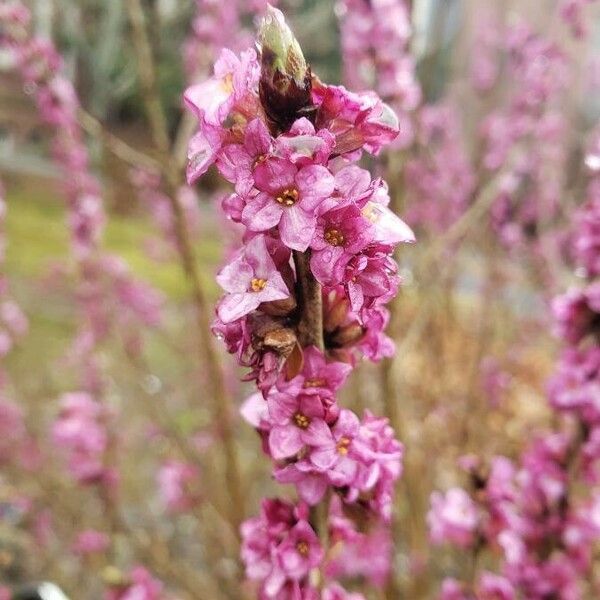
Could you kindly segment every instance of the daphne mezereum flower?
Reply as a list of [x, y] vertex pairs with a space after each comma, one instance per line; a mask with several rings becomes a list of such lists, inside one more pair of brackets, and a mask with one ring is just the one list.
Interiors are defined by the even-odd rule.
[[110, 545], [110, 539], [107, 533], [91, 529], [87, 529], [79, 533], [72, 545], [73, 552], [80, 556], [87, 556], [93, 554], [106, 552]]
[[578, 264], [580, 264], [589, 277], [596, 277], [600, 276], [600, 181], [593, 181], [589, 187], [589, 198], [585, 205], [578, 211], [578, 218], [577, 234], [573, 242], [573, 252]]
[[[276, 481], [294, 485], [305, 504], [320, 503], [328, 489], [346, 504], [356, 504], [385, 527], [389, 525], [394, 484], [401, 474], [402, 448], [387, 421], [367, 413], [361, 422], [353, 412], [339, 407], [336, 395], [356, 361], [364, 356], [375, 361], [392, 354], [394, 345], [384, 332], [390, 316], [384, 305], [392, 298], [399, 284], [393, 253], [397, 244], [415, 241], [411, 229], [388, 208], [390, 198], [386, 183], [355, 164], [363, 152], [375, 153], [398, 136], [398, 124], [393, 112], [372, 92], [353, 93], [342, 87], [326, 85], [313, 76], [297, 42], [279, 11], [269, 6], [259, 37], [259, 57], [251, 50], [238, 57], [223, 52], [211, 81], [191, 87], [185, 97], [198, 119], [198, 132], [190, 144], [189, 181], [195, 180], [213, 164], [236, 189], [221, 204], [228, 219], [242, 226], [242, 247], [217, 278], [226, 293], [218, 306], [213, 331], [250, 371], [245, 379], [255, 381], [258, 391], [243, 404], [242, 415], [259, 433], [264, 452], [272, 459]], [[314, 587], [316, 569], [323, 569], [323, 553], [317, 535], [299, 508], [279, 501], [266, 501], [260, 517], [244, 522], [242, 552], [248, 578], [259, 582], [260, 600], [339, 600], [356, 598], [334, 582], [320, 590]], [[309, 317], [317, 317], [306, 336]], [[313, 331], [322, 318], [323, 332]]]
[[291, 294], [268, 251], [264, 235], [258, 235], [248, 242], [233, 260], [221, 270], [217, 276], [218, 283], [228, 293], [220, 302], [218, 308], [218, 314], [223, 323], [229, 323], [238, 319], [256, 309], [261, 303], [287, 299]]
[[292, 385], [288, 386], [282, 391], [272, 388], [267, 398], [270, 418], [272, 425], [269, 435], [269, 446], [272, 457], [278, 460], [294, 456], [306, 446], [319, 446], [329, 433], [329, 428], [326, 422], [326, 409], [320, 396], [315, 394], [302, 393], [302, 382], [298, 380]]
[[198, 500], [197, 492], [195, 494], [193, 489], [198, 487], [200, 473], [195, 465], [172, 459], [162, 464], [157, 474], [157, 481], [161, 500], [167, 509], [174, 513], [184, 512], [190, 509]]
[[61, 400], [61, 410], [53, 426], [52, 433], [55, 444], [60, 448], [65, 450], [68, 457], [69, 469], [76, 480], [82, 483], [94, 483], [102, 480], [107, 475], [104, 464], [104, 453], [107, 448], [108, 438], [106, 430], [102, 421], [105, 416], [105, 409], [88, 394], [83, 392], [65, 394]]
[[254, 185], [254, 171], [256, 166], [270, 156], [273, 148], [273, 140], [266, 125], [260, 118], [251, 121], [247, 126], [242, 144], [229, 144], [224, 146], [218, 157], [217, 164], [220, 173], [229, 181], [235, 184], [236, 192], [242, 196], [248, 193]]
[[588, 334], [594, 335], [600, 333], [600, 281], [588, 284], [584, 289], [572, 289], [563, 295], [553, 299], [552, 308], [556, 323], [556, 331], [563, 339], [572, 344], [577, 344]]
[[349, 483], [354, 479], [358, 466], [352, 455], [352, 442], [359, 432], [360, 422], [355, 413], [346, 409], [342, 409], [337, 420], [330, 430], [323, 430], [322, 438], [318, 439], [318, 444], [310, 451], [309, 460], [317, 469], [328, 472], [329, 479], [336, 486], [341, 487]]
[[337, 583], [333, 583], [324, 588], [322, 595], [322, 600], [365, 600], [365, 598], [362, 594], [355, 592], [349, 592], [345, 590]]
[[184, 96], [185, 103], [199, 119], [199, 129], [190, 142], [188, 153], [189, 162], [187, 172], [188, 182], [192, 183], [205, 173], [215, 161], [226, 137], [225, 132], [221, 125], [232, 111], [245, 110], [249, 104], [256, 106], [256, 100], [248, 93], [252, 86], [257, 84], [259, 72], [256, 52], [251, 49], [242, 53], [239, 58], [230, 50], [223, 50], [215, 65], [214, 77], [205, 82], [189, 87]]
[[304, 358], [304, 364], [301, 373], [296, 377], [301, 380], [303, 392], [309, 394], [332, 395], [342, 387], [351, 371], [351, 366], [346, 363], [343, 363], [327, 360], [324, 354], [314, 346], [305, 347], [303, 354]]
[[318, 281], [324, 285], [337, 285], [341, 281], [335, 277], [340, 271], [339, 263], [345, 264], [367, 246], [374, 238], [374, 228], [370, 220], [366, 218], [355, 204], [349, 204], [328, 211], [318, 218], [317, 226], [311, 246], [311, 269]]
[[431, 540], [437, 544], [448, 542], [464, 547], [471, 546], [478, 523], [477, 507], [467, 492], [460, 488], [451, 488], [444, 494], [433, 492], [431, 496], [431, 507], [427, 517]]
[[[309, 598], [301, 593], [303, 588], [308, 585], [307, 576], [310, 570], [321, 562], [323, 550], [314, 531], [308, 522], [308, 509], [302, 502], [297, 505], [278, 499], [265, 499], [262, 504], [260, 516], [247, 520], [242, 526], [242, 557], [246, 566], [246, 574], [249, 579], [261, 581], [261, 598]], [[297, 595], [279, 594], [283, 591], [297, 592]]]
[[123, 583], [116, 584], [109, 589], [106, 594], [106, 600], [129, 600], [133, 598], [137, 600], [161, 600], [164, 596], [164, 587], [162, 583], [151, 575], [144, 567], [137, 566], [132, 569]]
[[260, 193], [248, 199], [242, 214], [242, 222], [252, 231], [266, 231], [279, 225], [279, 234], [285, 245], [295, 250], [304, 251], [309, 247], [315, 231], [318, 207], [332, 194], [334, 187], [334, 177], [324, 166], [314, 165], [299, 168], [287, 159], [270, 158], [257, 166], [254, 172], [255, 184]]

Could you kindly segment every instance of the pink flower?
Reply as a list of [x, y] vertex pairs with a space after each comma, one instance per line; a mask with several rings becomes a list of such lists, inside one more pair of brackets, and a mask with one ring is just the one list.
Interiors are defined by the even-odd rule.
[[253, 104], [251, 93], [258, 83], [259, 68], [255, 51], [251, 49], [241, 54], [240, 58], [225, 48], [216, 64], [214, 77], [206, 82], [192, 86], [185, 91], [184, 98], [187, 107], [193, 111], [199, 120], [199, 129], [190, 142], [188, 153], [189, 161], [187, 171], [188, 182], [192, 183], [205, 173], [215, 161], [224, 141], [225, 133], [221, 125], [234, 109], [244, 110], [247, 103]]
[[391, 256], [392, 247], [380, 244], [371, 244], [359, 254], [351, 258], [345, 266], [342, 281], [345, 285], [352, 310], [358, 312], [365, 306], [369, 307], [375, 304], [383, 304], [390, 300], [397, 292], [400, 280], [397, 274], [397, 265]]
[[[351, 366], [345, 363], [332, 361], [328, 361], [322, 352], [313, 346], [308, 346], [303, 349], [303, 355], [304, 361], [301, 373], [286, 385], [293, 385], [300, 384], [302, 389], [302, 393], [311, 395], [316, 394], [323, 396], [331, 396], [342, 387], [351, 371]], [[285, 385], [285, 381], [280, 381], [280, 387]]]
[[600, 406], [598, 402], [600, 395], [600, 348], [593, 345], [587, 349], [569, 348], [563, 352], [557, 366], [556, 372], [550, 380], [548, 388], [549, 399], [552, 406], [561, 411], [578, 412], [586, 422], [600, 422]]
[[331, 484], [341, 487], [353, 481], [359, 466], [353, 458], [352, 445], [354, 438], [358, 435], [360, 424], [358, 417], [350, 410], [342, 409], [337, 421], [327, 433], [323, 430], [324, 437], [319, 440], [317, 447], [311, 450], [309, 457], [310, 462], [320, 470], [327, 471]]
[[308, 512], [305, 505], [301, 504], [296, 506], [281, 500], [263, 500], [260, 516], [244, 521], [241, 528], [242, 540], [242, 559], [246, 567], [247, 578], [261, 582], [261, 598], [288, 600], [312, 597], [303, 595], [292, 595], [300, 592], [303, 586], [301, 583], [311, 569], [319, 565], [323, 557], [323, 551], [314, 531], [307, 521]]
[[465, 591], [463, 585], [454, 578], [445, 578], [442, 583], [442, 585], [438, 600], [473, 600]]
[[327, 129], [323, 129], [316, 132], [313, 124], [307, 119], [303, 117], [294, 122], [289, 131], [279, 136], [276, 141], [277, 152], [281, 156], [299, 166], [307, 166], [313, 164], [321, 164], [326, 165], [334, 146], [334, 137]]
[[102, 480], [107, 474], [103, 462], [108, 441], [106, 432], [102, 421], [105, 417], [103, 407], [85, 392], [77, 392], [64, 395], [61, 399], [61, 411], [52, 428], [52, 434], [55, 443], [66, 450], [69, 457], [69, 467], [74, 477], [81, 483], [93, 483]]
[[273, 140], [264, 122], [257, 117], [247, 125], [243, 144], [231, 144], [224, 146], [219, 155], [217, 163], [220, 173], [229, 181], [235, 184], [236, 192], [242, 196], [246, 195], [254, 185], [254, 171], [257, 165], [270, 156], [273, 145]]
[[431, 508], [427, 516], [431, 541], [436, 544], [440, 544], [444, 542], [450, 542], [462, 547], [469, 547], [473, 542], [476, 529], [479, 521], [476, 505], [468, 494], [461, 488], [451, 488], [444, 494], [436, 491], [431, 494]]
[[162, 600], [163, 596], [163, 584], [152, 576], [145, 568], [138, 566], [133, 568], [129, 575], [129, 581], [127, 584], [114, 587], [107, 592], [105, 596], [106, 600]]
[[314, 394], [301, 393], [302, 385], [301, 380], [295, 380], [293, 385], [289, 385], [283, 390], [273, 388], [267, 397], [269, 413], [273, 425], [269, 435], [269, 448], [274, 459], [278, 460], [294, 456], [306, 445], [313, 445], [318, 446], [329, 433], [329, 428], [325, 420], [326, 412], [321, 398]]
[[367, 92], [357, 93], [350, 92], [342, 86], [322, 85], [313, 87], [313, 100], [318, 107], [317, 120], [317, 128], [328, 128], [335, 137], [335, 151], [340, 154], [345, 154], [362, 148], [373, 154], [377, 154], [383, 146], [393, 141], [399, 133], [397, 117], [390, 107], [383, 103], [375, 94]]
[[315, 230], [319, 205], [332, 194], [334, 187], [334, 178], [325, 167], [318, 165], [310, 165], [299, 169], [291, 162], [283, 159], [271, 158], [256, 167], [254, 175], [256, 186], [261, 193], [248, 199], [242, 214], [242, 222], [252, 231], [266, 231], [278, 225], [281, 239], [285, 245], [294, 250], [305, 251], [309, 246]]
[[517, 597], [513, 586], [507, 578], [488, 572], [484, 571], [481, 575], [477, 583], [477, 600], [513, 600]]
[[78, 534], [73, 544], [72, 548], [75, 553], [81, 556], [97, 553], [101, 553], [106, 551], [110, 544], [110, 539], [106, 533], [90, 529], [91, 530], [85, 530]]
[[187, 463], [171, 460], [162, 465], [157, 474], [157, 478], [161, 499], [163, 503], [170, 512], [178, 513], [187, 511], [197, 502], [198, 498], [192, 488], [197, 487], [200, 474], [196, 467]]
[[390, 530], [385, 524], [373, 522], [366, 531], [358, 531], [357, 526], [352, 520], [344, 515], [342, 504], [339, 498], [334, 496], [330, 505], [329, 524], [331, 545], [338, 549], [327, 561], [326, 574], [329, 579], [343, 579], [354, 580], [360, 578], [366, 578], [374, 587], [382, 588], [388, 580], [391, 571], [392, 563], [393, 542]]
[[300, 460], [296, 462], [274, 470], [274, 478], [280, 483], [285, 483], [294, 484], [300, 498], [309, 505], [313, 506], [319, 503], [322, 499], [329, 485], [329, 480], [327, 474], [320, 471], [307, 460]]
[[558, 334], [571, 344], [577, 344], [587, 335], [600, 329], [598, 322], [600, 318], [600, 282], [590, 283], [585, 289], [571, 289], [565, 294], [554, 299], [552, 305], [554, 316], [557, 323], [556, 329]]
[[335, 583], [331, 583], [323, 590], [322, 595], [322, 600], [365, 600], [365, 598], [362, 594], [358, 593], [354, 593], [348, 592], [342, 588], [339, 584]]
[[285, 299], [291, 295], [281, 275], [277, 269], [268, 249], [265, 236], [259, 235], [248, 242], [243, 249], [239, 251], [233, 261], [224, 267], [217, 276], [217, 281], [228, 294], [220, 302], [218, 308], [219, 318], [226, 324], [237, 320], [258, 308], [261, 303]]
[[307, 575], [311, 569], [319, 565], [323, 557], [323, 551], [317, 536], [312, 528], [307, 521], [300, 521], [290, 530], [288, 535], [278, 548], [279, 562], [282, 570], [286, 577], [296, 581], [301, 579]]
[[311, 245], [311, 270], [319, 282], [324, 285], [335, 285], [341, 281], [346, 264], [373, 240], [374, 229], [369, 220], [364, 217], [361, 211], [357, 206], [351, 204], [327, 212], [318, 219], [317, 226]]
[[361, 421], [359, 432], [352, 444], [352, 453], [358, 464], [356, 476], [349, 487], [345, 498], [347, 502], [356, 502], [360, 496], [366, 506], [388, 523], [391, 517], [392, 503], [395, 483], [401, 475], [402, 469], [403, 446], [396, 438], [394, 431], [387, 418], [374, 416], [370, 411], [366, 410]]

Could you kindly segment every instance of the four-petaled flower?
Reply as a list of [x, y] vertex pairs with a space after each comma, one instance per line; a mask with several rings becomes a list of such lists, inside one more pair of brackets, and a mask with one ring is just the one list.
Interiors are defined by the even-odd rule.
[[264, 235], [258, 235], [249, 241], [233, 260], [221, 270], [217, 276], [217, 281], [228, 294], [220, 302], [217, 310], [219, 318], [225, 323], [230, 323], [257, 309], [261, 303], [289, 298], [290, 293], [269, 252]]
[[288, 160], [277, 158], [270, 158], [258, 165], [254, 172], [255, 187], [261, 192], [248, 200], [242, 214], [242, 222], [252, 231], [266, 231], [279, 225], [279, 234], [284, 244], [293, 250], [304, 251], [309, 247], [314, 234], [317, 218], [317, 209], [322, 202], [332, 194], [334, 187], [334, 178], [327, 168], [320, 165], [312, 165], [299, 168]]

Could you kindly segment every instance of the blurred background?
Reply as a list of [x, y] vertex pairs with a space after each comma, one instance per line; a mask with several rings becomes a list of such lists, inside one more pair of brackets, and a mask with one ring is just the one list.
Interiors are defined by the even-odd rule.
[[[72, 113], [90, 160], [83, 169], [96, 179], [103, 216], [94, 202], [88, 207], [105, 229], [94, 244], [107, 255], [99, 276], [85, 279], [77, 249], [78, 231], [70, 213], [68, 161], [56, 156], [55, 143], [69, 126], [43, 116], [9, 46], [0, 51], [0, 178], [6, 193], [1, 235], [6, 247], [1, 269], [3, 371], [0, 404], [0, 580], [9, 587], [40, 579], [55, 581], [74, 599], [93, 599], [140, 576], [142, 567], [162, 581], [165, 598], [238, 599], [248, 592], [238, 561], [237, 518], [231, 518], [222, 439], [232, 431], [242, 477], [244, 506], [237, 506], [238, 519], [256, 513], [261, 496], [278, 493], [256, 433], [237, 416], [236, 408], [250, 392], [232, 358], [217, 344], [230, 405], [218, 407], [206, 388], [215, 374], [197, 350], [207, 340], [197, 328], [198, 290], [206, 314], [220, 295], [213, 276], [226, 255], [235, 247], [238, 231], [220, 215], [220, 201], [229, 188], [212, 171], [192, 188], [184, 185], [185, 148], [195, 124], [182, 110], [182, 92], [189, 83], [207, 78], [222, 46], [238, 50], [252, 44], [255, 23], [265, 8], [261, 1], [175, 0], [30, 0], [31, 35], [52, 40], [62, 58], [61, 71], [79, 96]], [[545, 385], [558, 350], [550, 326], [549, 299], [576, 279], [566, 247], [573, 212], [586, 198], [587, 183], [600, 168], [600, 10], [596, 3], [547, 0], [416, 0], [406, 3], [407, 21], [389, 21], [398, 31], [398, 45], [388, 50], [399, 71], [384, 86], [368, 58], [379, 50], [352, 13], [362, 1], [279, 0], [315, 73], [324, 81], [377, 90], [399, 112], [403, 134], [392, 149], [365, 164], [389, 180], [394, 208], [417, 234], [417, 245], [403, 248], [399, 257], [404, 285], [394, 304], [389, 330], [397, 345], [396, 358], [357, 368], [341, 402], [389, 416], [405, 446], [405, 472], [399, 487], [393, 539], [393, 565], [368, 565], [350, 577], [372, 599], [387, 597], [380, 583], [390, 569], [403, 598], [432, 598], [444, 576], [464, 574], [470, 567], [464, 555], [429, 546], [426, 521], [430, 492], [465, 482], [457, 460], [466, 455], [515, 457], [533, 430], [551, 426], [554, 418], [545, 401]], [[119, 479], [108, 487], [77, 469], [72, 453], [82, 452], [89, 439], [100, 436], [102, 481]], [[148, 120], [148, 94], [160, 102], [171, 161]], [[105, 411], [90, 415], [83, 399], [64, 396], [88, 388], [101, 390]], [[199, 280], [194, 281], [181, 253], [182, 224]], [[141, 8], [151, 53], [147, 56], [135, 22]]]

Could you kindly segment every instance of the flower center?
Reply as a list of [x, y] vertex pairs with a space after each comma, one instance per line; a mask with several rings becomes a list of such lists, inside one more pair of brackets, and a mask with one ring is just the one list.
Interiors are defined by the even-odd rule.
[[265, 287], [267, 283], [267, 279], [257, 278], [252, 278], [250, 286], [251, 290], [251, 291], [256, 292], [262, 291]]
[[326, 230], [324, 234], [324, 238], [326, 242], [333, 246], [341, 246], [345, 243], [345, 238], [343, 234], [339, 229], [335, 228], [331, 228]]
[[299, 554], [304, 557], [308, 556], [309, 552], [309, 546], [307, 542], [303, 541], [299, 541], [296, 545], [296, 549]]
[[256, 157], [253, 163], [253, 168], [255, 168], [266, 160], [267, 156], [266, 154], [261, 154]]
[[293, 206], [298, 200], [299, 196], [298, 191], [294, 188], [285, 189], [275, 198], [276, 202], [284, 206], [289, 207]]
[[310, 379], [306, 379], [303, 385], [304, 388], [308, 388], [325, 387], [327, 382], [323, 379], [315, 378], [308, 378]]
[[299, 428], [303, 429], [307, 429], [310, 424], [310, 419], [305, 415], [301, 413], [296, 413], [293, 418], [295, 423]]
[[351, 441], [350, 439], [346, 437], [342, 437], [337, 443], [336, 447], [339, 454], [344, 455], [344, 456], [348, 454], [349, 448]]

